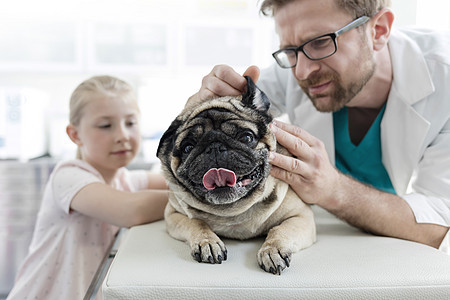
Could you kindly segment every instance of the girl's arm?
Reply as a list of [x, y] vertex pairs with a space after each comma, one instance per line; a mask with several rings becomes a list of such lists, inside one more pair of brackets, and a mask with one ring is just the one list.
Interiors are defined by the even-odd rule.
[[152, 172], [147, 172], [148, 178], [148, 189], [168, 189], [168, 186], [164, 178], [161, 174]]
[[168, 190], [144, 190], [136, 192], [127, 192], [117, 190], [103, 183], [92, 183], [87, 185], [78, 192], [72, 200], [70, 205], [71, 209], [89, 216], [120, 227], [131, 227], [137, 225], [151, 222], [162, 219], [165, 206], [168, 200]]

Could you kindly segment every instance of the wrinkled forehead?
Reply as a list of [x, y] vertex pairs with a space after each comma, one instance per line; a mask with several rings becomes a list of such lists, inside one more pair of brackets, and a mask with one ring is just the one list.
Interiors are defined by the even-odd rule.
[[226, 134], [231, 135], [238, 131], [245, 129], [250, 130], [257, 135], [259, 134], [260, 128], [257, 123], [248, 118], [244, 118], [241, 114], [222, 108], [212, 108], [201, 112], [193, 117], [180, 128], [178, 139], [183, 139], [190, 135], [200, 136], [205, 134], [210, 131], [217, 130], [224, 132]]

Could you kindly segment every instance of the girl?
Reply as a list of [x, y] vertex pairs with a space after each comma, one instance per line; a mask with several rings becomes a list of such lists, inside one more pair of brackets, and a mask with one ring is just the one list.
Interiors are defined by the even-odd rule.
[[[162, 176], [142, 171], [129, 171], [125, 168], [137, 154], [140, 146], [139, 111], [135, 94], [130, 86], [122, 80], [108, 76], [97, 76], [82, 82], [74, 91], [70, 100], [70, 122], [66, 130], [69, 137], [78, 146], [77, 159], [61, 162], [54, 169], [45, 190], [28, 256], [19, 270], [15, 284], [7, 299], [83, 299], [86, 292], [107, 249], [120, 227], [129, 227], [162, 219], [168, 195], [166, 184]], [[101, 299], [101, 290], [96, 298]]]

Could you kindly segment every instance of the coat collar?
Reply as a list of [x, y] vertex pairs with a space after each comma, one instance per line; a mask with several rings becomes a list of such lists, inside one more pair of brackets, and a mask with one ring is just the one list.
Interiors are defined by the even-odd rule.
[[388, 45], [392, 63], [394, 77], [393, 80], [392, 87], [396, 92], [396, 97], [397, 97], [408, 105], [412, 105], [434, 92], [434, 87], [428, 68], [427, 64], [420, 48], [414, 41], [402, 32], [394, 29], [391, 34]]

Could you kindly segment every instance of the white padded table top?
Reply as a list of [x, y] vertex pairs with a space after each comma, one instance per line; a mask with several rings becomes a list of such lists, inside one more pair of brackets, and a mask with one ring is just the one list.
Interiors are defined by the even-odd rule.
[[125, 235], [114, 260], [103, 283], [103, 295], [104, 299], [244, 299], [450, 299], [450, 256], [428, 246], [402, 240], [375, 236], [364, 233], [346, 224], [318, 207], [314, 207], [318, 237], [314, 245], [293, 255], [291, 266], [279, 276], [267, 273], [260, 269], [256, 261], [256, 254], [264, 239], [255, 239], [247, 241], [224, 240], [228, 250], [228, 260], [220, 264], [206, 264], [193, 261], [187, 244], [173, 239], [166, 233], [164, 221], [131, 228]]

